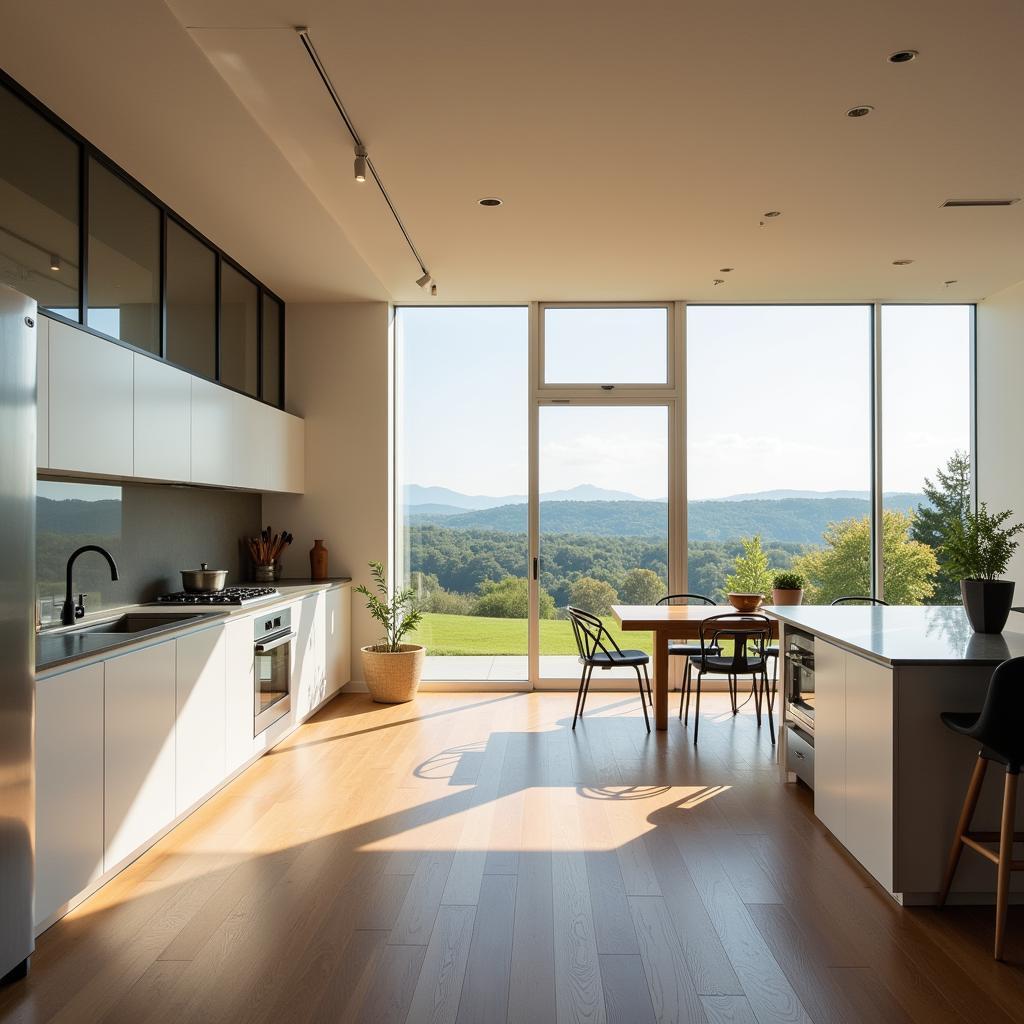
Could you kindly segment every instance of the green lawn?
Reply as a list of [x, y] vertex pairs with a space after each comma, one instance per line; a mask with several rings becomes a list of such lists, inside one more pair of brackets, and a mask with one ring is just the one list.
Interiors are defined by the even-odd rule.
[[[527, 655], [527, 620], [426, 613], [415, 635], [414, 641], [425, 644], [430, 655]], [[540, 620], [541, 653], [547, 655], [576, 655], [577, 651], [570, 622], [566, 620]], [[652, 651], [652, 634], [640, 632], [623, 633], [611, 617], [603, 621], [620, 647]]]

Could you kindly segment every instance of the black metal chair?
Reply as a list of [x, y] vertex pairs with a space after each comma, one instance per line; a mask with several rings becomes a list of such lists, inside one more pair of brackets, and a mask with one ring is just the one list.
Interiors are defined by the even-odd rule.
[[[614, 667], [632, 667], [636, 672], [647, 731], [651, 731], [646, 703], [653, 700], [647, 666], [651, 658], [645, 652], [637, 650], [622, 650], [598, 617], [581, 609], [569, 606], [568, 611], [583, 668], [572, 725], [574, 730], [577, 718], [582, 717], [586, 698], [594, 668], [608, 670]], [[644, 689], [644, 681], [647, 687], [646, 695]], [[641, 667], [644, 673], [641, 679]]]
[[835, 599], [831, 603], [832, 606], [837, 606], [851, 604], [863, 604], [877, 606], [889, 606], [886, 601], [868, 596], [846, 596]]
[[[750, 675], [753, 681], [751, 693], [754, 699], [758, 724], [760, 728], [763, 700], [767, 700], [767, 711], [772, 743], [775, 743], [773, 708], [777, 685], [774, 680], [769, 691], [767, 673], [767, 650], [772, 634], [772, 621], [761, 613], [740, 613], [734, 612], [710, 616], [700, 623], [699, 633], [701, 653], [690, 660], [697, 668], [694, 745], [698, 740], [701, 685], [704, 674], [711, 673], [728, 676], [733, 713], [737, 714], [737, 690], [740, 676]], [[680, 701], [680, 716], [687, 726], [692, 680], [691, 675]], [[721, 648], [723, 641], [732, 641], [732, 655], [725, 654]]]
[[[1014, 832], [1018, 777], [1024, 760], [1024, 656], [1004, 661], [994, 670], [981, 713], [943, 712], [939, 717], [948, 728], [975, 741], [980, 747], [950, 851], [940, 897], [941, 905], [946, 902], [964, 845], [997, 865], [997, 883], [994, 958], [1000, 960], [1003, 954], [1010, 876], [1011, 871], [1024, 870], [1024, 861], [1013, 861], [1013, 844], [1024, 840], [1024, 833]], [[1004, 790], [1000, 829], [998, 833], [971, 831], [970, 826], [990, 760], [1005, 765]], [[998, 850], [994, 851], [982, 844], [998, 842]]]
[[[689, 681], [691, 666], [690, 658], [701, 654], [700, 645], [678, 641], [669, 641], [667, 648], [668, 656], [681, 656], [687, 658], [681, 692], [681, 700]], [[685, 605], [716, 606], [716, 602], [710, 598], [699, 594], [670, 594], [658, 600], [656, 604], [660, 606]]]

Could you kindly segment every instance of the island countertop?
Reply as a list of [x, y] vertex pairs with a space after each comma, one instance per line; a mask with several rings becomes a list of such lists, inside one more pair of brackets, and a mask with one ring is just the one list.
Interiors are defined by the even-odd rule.
[[993, 666], [1012, 657], [1024, 656], [1024, 631], [1024, 615], [1013, 612], [1002, 635], [974, 633], [961, 606], [765, 606], [764, 613], [787, 625], [800, 629], [885, 665], [938, 665], [951, 664]]

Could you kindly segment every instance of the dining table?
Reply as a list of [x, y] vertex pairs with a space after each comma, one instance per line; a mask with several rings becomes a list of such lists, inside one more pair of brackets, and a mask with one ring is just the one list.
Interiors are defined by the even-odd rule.
[[[710, 605], [612, 605], [612, 612], [623, 631], [652, 632], [654, 641], [654, 704], [656, 729], [662, 731], [668, 728], [668, 669], [669, 661], [668, 646], [670, 641], [699, 641], [701, 621], [711, 616], [725, 614], [740, 614], [732, 606]], [[777, 638], [779, 634], [778, 621], [771, 619], [772, 638]]]

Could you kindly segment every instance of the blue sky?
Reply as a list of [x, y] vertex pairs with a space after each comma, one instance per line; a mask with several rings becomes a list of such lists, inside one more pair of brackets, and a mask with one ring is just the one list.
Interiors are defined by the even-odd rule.
[[[692, 306], [687, 309], [688, 483], [691, 500], [778, 488], [867, 490], [870, 470], [870, 306]], [[398, 313], [400, 482], [445, 486], [465, 493], [520, 494], [527, 492], [528, 327], [526, 307], [403, 308]], [[883, 310], [883, 409], [886, 417], [884, 489], [916, 491], [953, 450], [969, 444], [969, 306], [889, 306]], [[666, 495], [666, 420], [663, 408], [544, 408], [541, 415], [540, 484], [542, 492], [590, 483], [653, 498]], [[575, 364], [585, 368], [581, 378], [594, 380], [625, 367], [660, 373], [657, 310], [572, 313], [550, 310], [548, 329], [555, 351], [548, 356], [549, 377], [565, 380]]]

